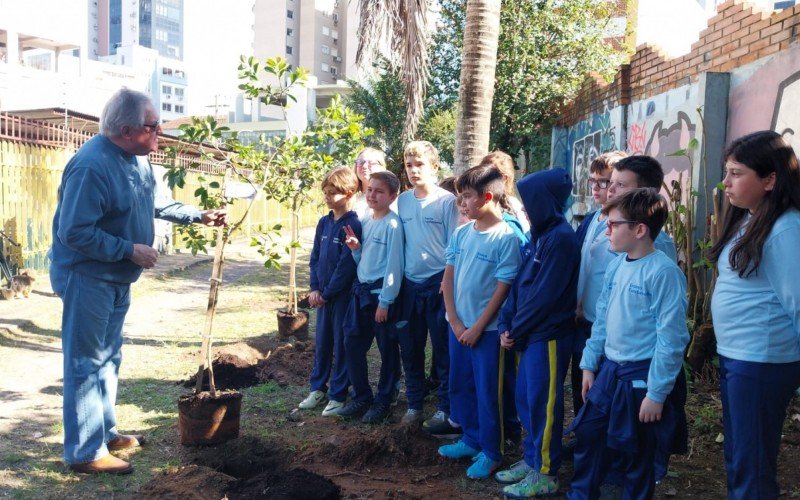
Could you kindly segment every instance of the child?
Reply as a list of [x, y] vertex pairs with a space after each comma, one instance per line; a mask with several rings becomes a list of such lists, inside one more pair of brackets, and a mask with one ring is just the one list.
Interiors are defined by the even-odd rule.
[[[581, 252], [577, 296], [576, 326], [571, 363], [571, 378], [574, 415], [576, 415], [583, 403], [581, 394], [582, 380], [582, 371], [579, 366], [585, 343], [591, 333], [591, 325], [594, 320], [594, 307], [589, 307], [588, 311], [583, 311], [583, 303], [594, 305], [598, 298], [602, 283], [603, 273], [607, 265], [599, 264], [609, 254], [607, 246], [601, 243], [608, 241], [604, 234], [605, 224], [601, 223], [602, 211], [597, 210], [587, 214], [576, 232], [578, 242], [581, 246]], [[602, 154], [593, 160], [590, 166], [589, 186], [595, 206], [602, 207], [606, 202], [613, 168], [616, 163], [628, 155], [620, 150]]]
[[364, 220], [369, 215], [370, 211], [366, 198], [369, 180], [372, 173], [386, 170], [386, 161], [384, 152], [375, 148], [365, 147], [358, 155], [355, 162], [355, 172], [358, 179], [358, 191], [355, 199], [354, 210], [358, 215], [360, 220]]
[[[415, 141], [408, 144], [404, 150], [405, 172], [413, 188], [398, 197], [398, 208], [406, 241], [404, 254], [405, 264], [403, 285], [401, 289], [401, 310], [398, 335], [406, 384], [408, 410], [402, 420], [402, 424], [410, 426], [418, 425], [422, 419], [423, 400], [425, 395], [424, 380], [425, 346], [429, 330], [439, 380], [437, 411], [425, 424], [425, 430], [447, 426], [450, 410], [447, 385], [449, 366], [447, 327], [440, 290], [445, 264], [445, 247], [457, 224], [459, 214], [455, 202], [455, 196], [436, 185], [436, 176], [439, 166], [438, 150], [428, 141]], [[454, 428], [453, 433], [458, 434], [459, 430]]]
[[731, 204], [726, 213], [721, 238], [711, 250], [711, 259], [716, 262], [719, 273], [711, 303], [719, 356], [724, 435], [724, 452], [729, 498], [778, 498], [779, 488], [776, 480], [777, 458], [786, 411], [794, 391], [800, 384], [800, 274], [793, 263], [800, 245], [800, 175], [796, 155], [777, 132], [760, 131], [732, 141], [726, 152], [725, 194]]
[[485, 156], [481, 161], [479, 165], [490, 165], [498, 168], [503, 175], [506, 199], [510, 208], [510, 213], [514, 216], [521, 226], [524, 234], [530, 231], [530, 224], [526, 215], [523, 205], [515, 195], [515, 170], [513, 161], [510, 155], [502, 151], [493, 151]]
[[[310, 287], [309, 304], [318, 309], [316, 328], [316, 341], [314, 366], [310, 378], [311, 393], [298, 406], [302, 409], [315, 408], [327, 398], [329, 402], [322, 412], [322, 416], [332, 416], [344, 407], [349, 384], [345, 361], [343, 324], [349, 302], [350, 292], [356, 273], [356, 265], [349, 248], [345, 245], [344, 227], [349, 226], [357, 237], [361, 237], [361, 225], [355, 212], [350, 210], [352, 199], [357, 190], [358, 180], [351, 168], [339, 167], [326, 174], [321, 185], [326, 205], [331, 211], [319, 220], [310, 259]], [[326, 385], [330, 376], [330, 389], [326, 396]]]
[[502, 460], [503, 439], [501, 410], [498, 399], [502, 382], [502, 358], [497, 327], [497, 314], [509, 291], [520, 263], [519, 243], [511, 228], [503, 221], [501, 214], [501, 202], [504, 195], [503, 178], [499, 170], [490, 166], [478, 166], [465, 171], [456, 181], [462, 207], [473, 222], [458, 227], [450, 240], [446, 254], [447, 263], [442, 286], [449, 325], [450, 379], [449, 384], [452, 419], [462, 425], [463, 437], [458, 442], [440, 447], [438, 453], [447, 458], [473, 458], [473, 463], [467, 470], [467, 476], [474, 479], [488, 478]]
[[502, 347], [521, 352], [516, 385], [516, 402], [521, 422], [527, 433], [524, 442], [524, 459], [507, 470], [494, 475], [500, 483], [513, 483], [503, 489], [505, 495], [512, 498], [551, 494], [558, 491], [557, 472], [560, 466], [563, 413], [563, 382], [572, 346], [576, 300], [579, 250], [574, 231], [563, 215], [565, 204], [573, 187], [569, 174], [562, 169], [552, 169], [530, 175], [520, 180], [517, 187], [530, 220], [532, 239], [523, 256], [523, 263], [508, 299], [503, 307], [498, 324]]
[[577, 438], [574, 456], [574, 474], [569, 499], [598, 498], [600, 485], [611, 463], [612, 449], [626, 456], [623, 485], [625, 498], [652, 498], [655, 486], [654, 461], [657, 447], [668, 449], [676, 428], [677, 415], [683, 411], [671, 395], [689, 337], [686, 325], [686, 279], [673, 259], [655, 248], [654, 242], [667, 217], [668, 205], [655, 189], [636, 189], [608, 201], [603, 209], [612, 250], [619, 253], [606, 271], [603, 288], [596, 310], [596, 317], [580, 366], [584, 370], [582, 394], [585, 403], [569, 430], [574, 430]]
[[[388, 417], [398, 380], [399, 358], [399, 349], [389, 312], [399, 292], [403, 270], [403, 231], [399, 217], [389, 208], [397, 197], [400, 181], [391, 171], [372, 172], [368, 185], [366, 199], [372, 213], [363, 220], [363, 246], [352, 228], [345, 226], [346, 242], [357, 264], [357, 281], [354, 286], [345, 328], [345, 354], [347, 361], [347, 370], [353, 390], [353, 398], [337, 415], [346, 418], [362, 417], [363, 423], [380, 423]], [[374, 337], [376, 338], [381, 357], [380, 377], [374, 403], [368, 375], [367, 355]]]

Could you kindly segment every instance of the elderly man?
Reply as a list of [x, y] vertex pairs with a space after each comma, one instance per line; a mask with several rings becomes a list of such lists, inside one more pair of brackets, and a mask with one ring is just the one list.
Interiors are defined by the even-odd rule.
[[145, 444], [142, 436], [120, 434], [116, 428], [115, 405], [122, 341], [122, 328], [130, 303], [130, 284], [138, 279], [143, 269], [153, 267], [159, 254], [151, 247], [154, 237], [154, 216], [182, 224], [200, 222], [209, 225], [225, 224], [226, 212], [215, 210], [203, 211], [155, 195], [156, 184], [151, 166], [144, 156], [158, 149], [159, 117], [147, 95], [123, 88], [108, 101], [101, 116], [101, 134], [86, 142], [65, 167], [58, 195], [58, 204], [53, 223], [53, 243], [50, 273], [53, 290], [63, 299], [62, 342], [64, 360], [63, 405], [65, 462], [75, 472], [125, 474], [133, 470], [131, 464], [108, 453]]

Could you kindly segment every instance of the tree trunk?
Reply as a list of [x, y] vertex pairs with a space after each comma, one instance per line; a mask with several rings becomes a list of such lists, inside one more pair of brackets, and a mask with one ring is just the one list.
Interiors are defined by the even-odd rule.
[[478, 163], [482, 157], [488, 153], [492, 104], [494, 92], [498, 42], [499, 37], [501, 0], [468, 0], [466, 11], [466, 23], [463, 42], [463, 51], [459, 95], [459, 114], [457, 119], [455, 136], [454, 171], [457, 175]]

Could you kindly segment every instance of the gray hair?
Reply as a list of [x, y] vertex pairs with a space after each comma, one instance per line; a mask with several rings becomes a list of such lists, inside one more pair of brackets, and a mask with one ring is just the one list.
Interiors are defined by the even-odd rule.
[[100, 133], [108, 137], [119, 137], [122, 133], [122, 128], [126, 126], [131, 127], [138, 127], [144, 125], [146, 110], [153, 105], [150, 99], [146, 94], [126, 88], [122, 88], [114, 94], [106, 104], [102, 112], [100, 120]]

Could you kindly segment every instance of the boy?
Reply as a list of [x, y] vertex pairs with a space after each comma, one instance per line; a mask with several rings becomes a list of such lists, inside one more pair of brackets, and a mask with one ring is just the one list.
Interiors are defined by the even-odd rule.
[[503, 174], [506, 199], [511, 214], [517, 221], [522, 228], [523, 234], [530, 232], [530, 225], [521, 202], [515, 195], [515, 169], [513, 160], [510, 155], [502, 151], [496, 150], [483, 157], [479, 165], [490, 165], [495, 167]]
[[[339, 413], [340, 417], [351, 418], [363, 417], [362, 423], [381, 423], [388, 417], [398, 377], [400, 359], [396, 335], [389, 311], [399, 292], [403, 270], [403, 231], [399, 217], [389, 208], [397, 197], [400, 185], [399, 179], [390, 171], [379, 171], [371, 173], [366, 192], [366, 201], [371, 213], [362, 220], [364, 241], [363, 246], [352, 228], [345, 226], [346, 242], [357, 265], [357, 281], [354, 286], [345, 328], [345, 354], [347, 361], [347, 370], [353, 390], [353, 398]], [[368, 376], [367, 355], [374, 338], [376, 338], [381, 358], [380, 377], [374, 402]]]
[[474, 479], [488, 478], [499, 465], [502, 459], [503, 439], [501, 409], [498, 399], [501, 395], [503, 365], [497, 327], [497, 314], [509, 291], [520, 263], [519, 241], [512, 230], [502, 217], [500, 204], [504, 196], [503, 177], [499, 170], [490, 166], [478, 166], [465, 171], [456, 181], [462, 207], [472, 221], [457, 228], [450, 240], [446, 254], [446, 265], [442, 287], [449, 326], [450, 379], [449, 384], [452, 417], [463, 428], [463, 437], [455, 443], [439, 447], [438, 454], [451, 459], [472, 458], [474, 463], [467, 469], [467, 476]]
[[[358, 186], [358, 180], [352, 169], [345, 167], [338, 167], [327, 174], [321, 184], [325, 202], [331, 212], [319, 220], [310, 259], [310, 287], [309, 304], [318, 309], [316, 330], [314, 366], [310, 378], [310, 394], [298, 405], [302, 410], [315, 408], [327, 398], [329, 402], [322, 412], [322, 416], [332, 416], [344, 407], [349, 384], [345, 360], [343, 324], [349, 302], [350, 292], [356, 273], [356, 265], [349, 248], [345, 245], [344, 227], [349, 226], [357, 237], [361, 237], [361, 225], [355, 212], [350, 210], [351, 203]], [[326, 396], [326, 385], [330, 376], [330, 389]]]
[[523, 255], [523, 262], [508, 299], [503, 307], [498, 324], [502, 347], [521, 352], [516, 385], [516, 402], [520, 420], [527, 433], [524, 442], [524, 459], [494, 476], [498, 481], [509, 485], [502, 490], [507, 497], [518, 498], [551, 494], [558, 491], [557, 472], [560, 466], [563, 413], [563, 382], [572, 346], [572, 333], [574, 329], [579, 250], [574, 231], [563, 215], [565, 205], [573, 186], [569, 174], [562, 169], [552, 169], [530, 175], [519, 181], [517, 187], [531, 224], [532, 241]]
[[442, 435], [459, 435], [461, 430], [450, 426], [448, 420], [450, 409], [447, 384], [449, 369], [447, 326], [440, 289], [445, 265], [445, 248], [457, 224], [459, 216], [454, 195], [436, 185], [436, 176], [439, 166], [438, 150], [428, 141], [413, 141], [406, 146], [404, 153], [406, 175], [413, 188], [398, 196], [398, 209], [406, 241], [404, 252], [405, 266], [401, 297], [401, 309], [398, 336], [406, 382], [408, 409], [402, 420], [403, 425], [414, 426], [421, 422], [425, 389], [424, 384], [425, 346], [429, 330], [439, 381], [437, 413], [425, 423], [424, 428], [430, 432], [435, 430]]
[[[574, 415], [576, 415], [583, 403], [581, 395], [582, 375], [579, 365], [585, 343], [591, 332], [591, 325], [594, 320], [594, 307], [589, 307], [588, 311], [583, 311], [583, 303], [595, 304], [602, 284], [602, 273], [606, 266], [600, 265], [590, 266], [595, 261], [599, 261], [609, 253], [605, 245], [599, 244], [599, 240], [607, 241], [604, 232], [605, 226], [600, 219], [602, 214], [600, 209], [587, 214], [576, 232], [578, 242], [581, 247], [581, 255], [577, 294], [576, 326], [571, 363], [571, 378]], [[602, 154], [593, 160], [590, 166], [589, 186], [595, 206], [601, 207], [606, 203], [614, 165], [628, 155], [620, 150]], [[592, 269], [594, 273], [594, 279], [589, 279]], [[574, 441], [570, 443], [574, 447]]]
[[655, 189], [636, 189], [609, 201], [603, 209], [612, 251], [623, 253], [615, 258], [606, 272], [590, 339], [586, 343], [582, 360], [584, 407], [570, 427], [577, 437], [574, 459], [574, 475], [569, 498], [597, 498], [601, 482], [611, 463], [612, 450], [625, 455], [624, 482], [624, 498], [652, 498], [655, 486], [654, 460], [657, 448], [667, 449], [675, 433], [677, 418], [682, 409], [671, 393], [682, 364], [683, 353], [689, 339], [686, 323], [686, 280], [674, 260], [655, 248], [654, 242], [667, 217], [668, 205]]

